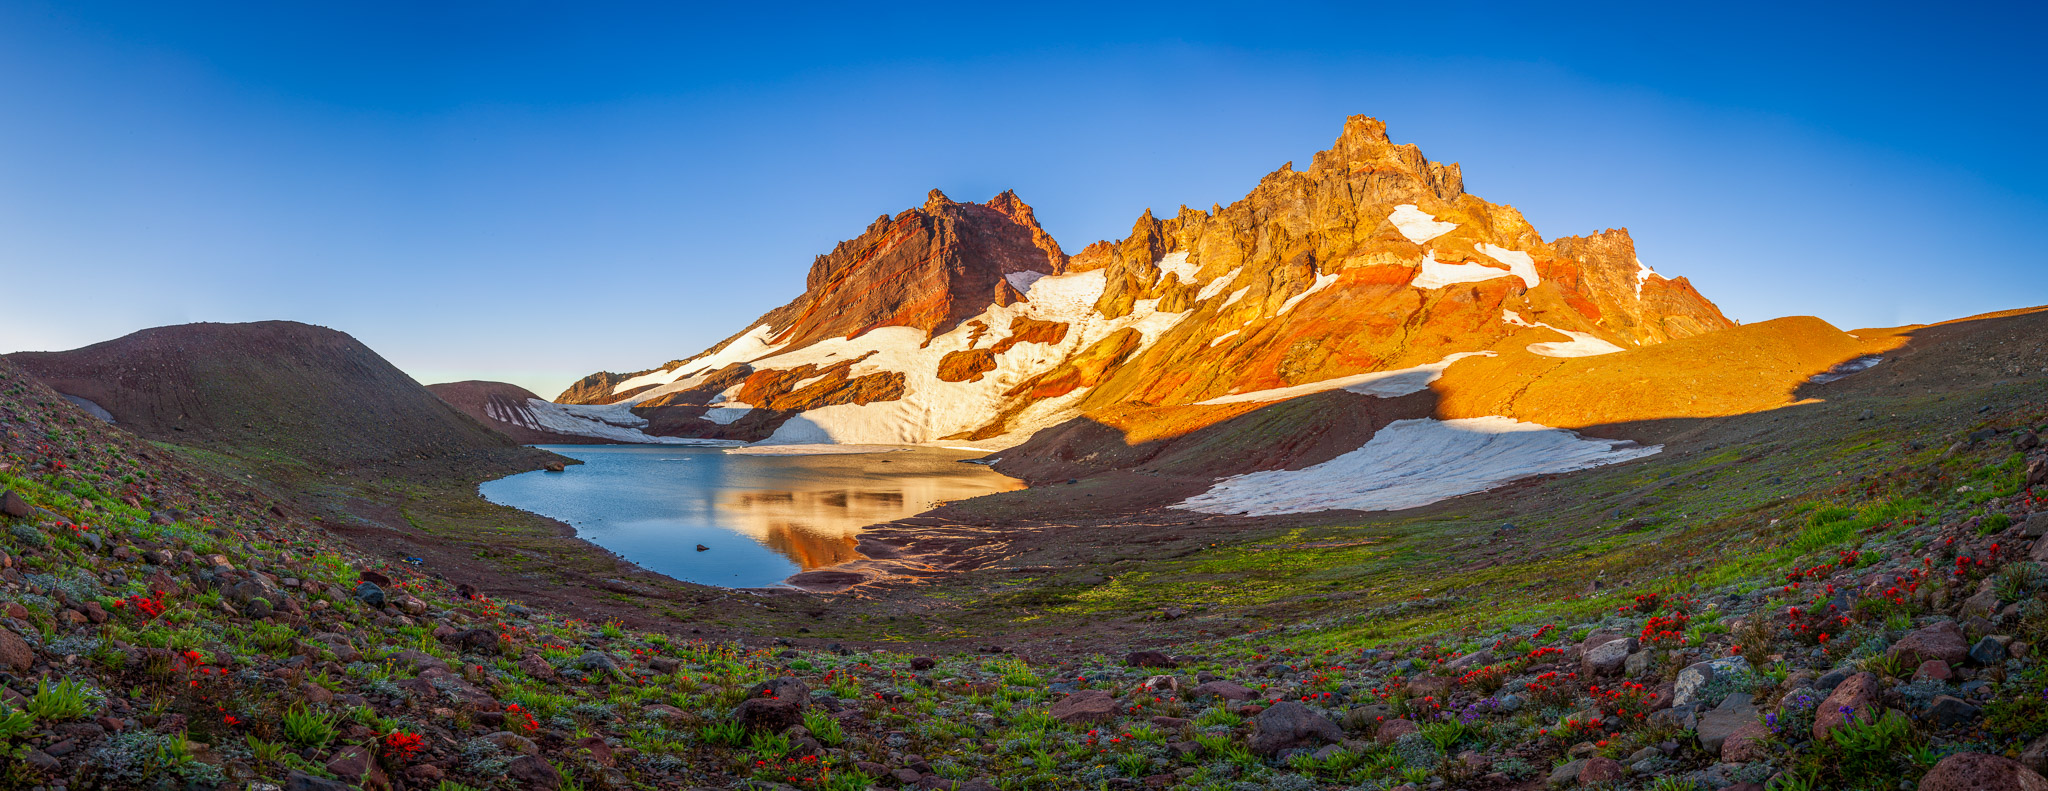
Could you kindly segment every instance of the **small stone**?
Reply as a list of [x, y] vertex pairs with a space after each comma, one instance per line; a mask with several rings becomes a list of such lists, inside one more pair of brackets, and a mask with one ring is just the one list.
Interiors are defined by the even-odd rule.
[[1921, 663], [1913, 676], [1913, 681], [1934, 680], [1947, 680], [1953, 675], [1947, 662], [1937, 659], [1930, 659]]
[[913, 671], [920, 671], [932, 669], [936, 666], [936, 662], [933, 658], [924, 656], [918, 656], [911, 659], [909, 665]]

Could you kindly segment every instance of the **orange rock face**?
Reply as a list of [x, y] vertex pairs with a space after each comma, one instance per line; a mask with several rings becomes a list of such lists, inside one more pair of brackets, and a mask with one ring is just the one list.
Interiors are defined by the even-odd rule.
[[[1467, 194], [1459, 166], [1428, 161], [1414, 145], [1393, 144], [1380, 121], [1356, 115], [1306, 169], [1283, 166], [1230, 206], [1141, 214], [1124, 239], [1095, 242], [1069, 258], [1037, 223], [1031, 209], [1007, 191], [984, 204], [954, 202], [934, 191], [922, 206], [882, 219], [813, 263], [805, 294], [700, 356], [634, 375], [594, 374], [563, 395], [563, 401], [635, 404], [634, 414], [740, 402], [755, 411], [718, 426], [677, 411], [654, 429], [757, 440], [795, 414], [836, 406], [822, 424], [836, 441], [970, 441], [993, 447], [1016, 445], [1035, 431], [1085, 416], [1096, 427], [1048, 445], [1071, 449], [1104, 431], [1123, 433], [1127, 447], [1154, 447], [1227, 423], [1281, 431], [1273, 421], [1239, 422], [1259, 404], [1219, 409], [1201, 405], [1216, 399], [1439, 363], [1454, 354], [1490, 353], [1447, 372], [1429, 403], [1367, 412], [1421, 416], [1506, 415], [1569, 426], [1616, 422], [1629, 416], [1580, 403], [1590, 387], [1640, 391], [1643, 408], [1660, 415], [1690, 415], [1784, 400], [1802, 373], [1857, 344], [1831, 328], [1777, 326], [1718, 344], [1697, 343], [1736, 326], [1682, 278], [1668, 279], [1643, 266], [1628, 232], [1616, 229], [1546, 241], [1515, 209]], [[1695, 389], [1736, 380], [1746, 390], [1702, 404]], [[1738, 372], [1708, 383], [1694, 369], [1727, 356]], [[1669, 354], [1637, 354], [1670, 344]]]

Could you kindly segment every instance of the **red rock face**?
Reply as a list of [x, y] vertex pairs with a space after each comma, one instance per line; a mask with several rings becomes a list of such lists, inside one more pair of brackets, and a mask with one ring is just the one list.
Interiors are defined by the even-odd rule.
[[782, 309], [787, 323], [777, 323], [777, 341], [799, 346], [830, 337], [854, 337], [878, 327], [911, 326], [935, 335], [983, 312], [989, 304], [1007, 305], [1023, 296], [1003, 278], [1005, 274], [1025, 272], [1052, 274], [1064, 267], [1065, 256], [1038, 224], [1030, 208], [1009, 191], [984, 204], [955, 203], [934, 189], [923, 206], [874, 222], [861, 237], [845, 242], [816, 260], [807, 279], [807, 294]]

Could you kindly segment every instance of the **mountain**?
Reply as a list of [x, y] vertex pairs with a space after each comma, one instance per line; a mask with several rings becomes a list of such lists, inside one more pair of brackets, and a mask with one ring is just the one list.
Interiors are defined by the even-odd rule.
[[1584, 356], [1661, 343], [1734, 326], [1683, 278], [1667, 279], [1640, 263], [1624, 229], [1546, 241], [1513, 209], [1464, 193], [1459, 167], [1427, 161], [1414, 145], [1394, 145], [1377, 120], [1353, 116], [1331, 149], [1318, 154], [1306, 171], [1283, 165], [1240, 201], [1205, 212], [1184, 207], [1165, 220], [1146, 212], [1123, 241], [1098, 242], [1066, 257], [1012, 192], [984, 204], [957, 203], [934, 191], [923, 206], [877, 222], [812, 265], [806, 293], [704, 353], [638, 373], [593, 373], [557, 398], [568, 405], [624, 404], [652, 421], [651, 433], [775, 442], [947, 442], [1001, 448], [1090, 410], [1130, 404], [1171, 405], [1437, 363], [1454, 353], [1484, 351], [1510, 341], [1549, 357]]
[[458, 466], [537, 468], [549, 455], [525, 448], [444, 402], [353, 337], [330, 329], [285, 320], [234, 324], [200, 323], [150, 329], [71, 351], [14, 353], [6, 357], [17, 367], [73, 401], [90, 403], [118, 425], [145, 437], [218, 451], [283, 458], [322, 469], [437, 472]]
[[[613, 435], [623, 425], [648, 437], [787, 443], [931, 444], [1003, 452], [998, 469], [1037, 483], [1131, 468], [1186, 480], [1156, 490], [1186, 508], [1404, 508], [1530, 476], [1642, 458], [1673, 433], [1672, 421], [1786, 404], [1801, 384], [1839, 364], [1883, 349], [1811, 318], [1741, 328], [1683, 278], [1667, 278], [1643, 263], [1626, 229], [1545, 239], [1516, 209], [1465, 193], [1460, 167], [1427, 160], [1415, 145], [1392, 143], [1382, 122], [1356, 115], [1305, 170], [1286, 163], [1232, 205], [1139, 216], [1128, 236], [1065, 256], [1014, 192], [981, 204], [955, 202], [934, 190], [920, 207], [883, 219], [813, 263], [804, 294], [703, 353], [635, 373], [593, 373], [538, 410], [583, 418], [562, 426]], [[1263, 495], [1238, 482], [1228, 503], [1203, 494], [1219, 476], [1298, 472], [1321, 465], [1314, 478], [1268, 478]], [[1307, 504], [1280, 490], [1302, 485], [1341, 489]], [[1426, 482], [1418, 469], [1453, 483]]]

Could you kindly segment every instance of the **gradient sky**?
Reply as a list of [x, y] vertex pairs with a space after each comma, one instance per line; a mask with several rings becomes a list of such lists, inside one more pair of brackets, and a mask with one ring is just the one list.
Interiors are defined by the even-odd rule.
[[825, 8], [531, 3], [0, 3], [0, 351], [71, 348], [161, 324], [289, 318], [349, 331], [425, 383], [480, 377], [518, 382], [548, 397], [585, 372], [638, 370], [696, 353], [800, 292], [811, 258], [937, 187], [964, 201], [1015, 188], [1068, 250], [1125, 234], [1141, 211], [1232, 202], [1278, 165], [1329, 145], [1348, 113], [1375, 115], [1433, 159], [1463, 163], [1469, 192], [1518, 207], [1548, 237], [1628, 226], [1646, 264], [1687, 278], [1741, 321], [1811, 313], [1845, 328], [1925, 322], [2048, 301], [2048, 127], [2039, 5], [1571, 4], [1571, 12], [1472, 3], [1196, 4], [849, 4]]

